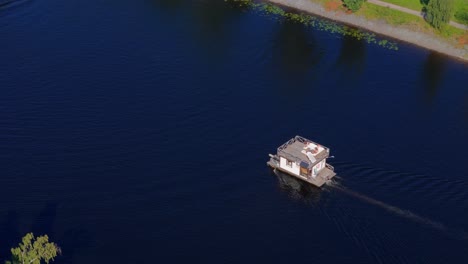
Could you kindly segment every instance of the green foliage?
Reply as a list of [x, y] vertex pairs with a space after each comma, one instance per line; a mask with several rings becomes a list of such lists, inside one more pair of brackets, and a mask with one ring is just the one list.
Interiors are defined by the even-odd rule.
[[459, 12], [455, 13], [455, 17], [456, 21], [460, 22], [464, 24], [468, 24], [468, 10], [467, 10], [463, 12]]
[[442, 29], [445, 25], [449, 23], [454, 11], [454, 0], [431, 0], [426, 7], [426, 19], [429, 23], [429, 24], [438, 29]]
[[264, 7], [265, 12], [270, 14], [283, 16], [287, 13], [284, 10], [277, 6], [270, 4], [266, 4]]
[[12, 260], [5, 263], [8, 264], [39, 264], [43, 261], [46, 263], [48, 263], [56, 257], [60, 253], [60, 249], [55, 243], [49, 242], [49, 239], [47, 235], [37, 237], [36, 239], [32, 233], [27, 233], [22, 239], [22, 243], [19, 244], [19, 247], [11, 249], [12, 255]]
[[348, 8], [350, 10], [354, 12], [358, 11], [361, 7], [364, 1], [366, 0], [342, 0], [344, 4], [344, 6]]
[[243, 7], [248, 7], [256, 11], [270, 16], [277, 19], [282, 18], [309, 26], [321, 31], [326, 31], [335, 34], [339, 34], [345, 36], [350, 36], [360, 40], [364, 40], [368, 43], [373, 43], [392, 50], [398, 50], [397, 44], [395, 42], [387, 41], [379, 41], [374, 33], [366, 32], [357, 29], [342, 25], [336, 23], [328, 20], [324, 20], [307, 14], [287, 12], [277, 6], [271, 4], [254, 2], [251, 0], [229, 0]]
[[460, 23], [462, 23], [466, 25], [468, 25], [468, 0], [461, 1], [459, 0], [460, 1], [455, 1], [455, 9], [454, 20]]

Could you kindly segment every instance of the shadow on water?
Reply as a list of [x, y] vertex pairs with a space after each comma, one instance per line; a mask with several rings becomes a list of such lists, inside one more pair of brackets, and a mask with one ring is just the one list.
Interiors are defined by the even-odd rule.
[[229, 51], [232, 44], [229, 27], [236, 19], [243, 15], [242, 10], [246, 8], [241, 6], [235, 5], [230, 2], [215, 0], [200, 0], [192, 2], [190, 12], [194, 22], [190, 26], [190, 30], [193, 32], [194, 38], [206, 53], [216, 58], [222, 57], [224, 55]]
[[289, 21], [283, 21], [279, 26], [274, 41], [273, 60], [275, 64], [279, 66], [279, 70], [284, 74], [288, 75], [298, 81], [302, 82], [313, 73], [314, 68], [317, 68], [323, 56], [323, 52], [311, 32], [310, 32], [300, 23]]
[[82, 249], [88, 248], [92, 246], [92, 237], [89, 232], [84, 229], [80, 228], [70, 229], [66, 231], [61, 238], [57, 242], [60, 246], [62, 250], [62, 255], [60, 258], [60, 263], [73, 263], [73, 260], [77, 253]]
[[294, 200], [304, 202], [308, 204], [318, 204], [321, 198], [321, 190], [309, 184], [302, 181], [282, 172], [277, 170], [273, 170], [272, 173], [277, 177], [280, 189], [284, 192], [287, 193], [290, 198]]
[[360, 193], [352, 190], [338, 183], [333, 183], [328, 185], [329, 186], [349, 196], [353, 197], [362, 201], [381, 208], [386, 210], [391, 213], [427, 227], [437, 231], [449, 237], [461, 240], [468, 240], [468, 233], [462, 230], [457, 230], [449, 228], [443, 224], [439, 222], [420, 216], [407, 210], [404, 210], [395, 206], [390, 205], [383, 202]]
[[16, 5], [21, 4], [27, 2], [29, 2], [29, 0], [0, 0], [0, 10], [3, 9]]
[[342, 37], [342, 43], [339, 56], [334, 66], [343, 71], [347, 76], [346, 80], [355, 80], [361, 76], [365, 69], [366, 65], [366, 45], [365, 41], [356, 39], [356, 38], [347, 35]]
[[466, 122], [464, 123], [468, 125], [468, 92], [465, 96], [464, 105], [465, 120]]
[[187, 0], [151, 0], [151, 3], [157, 7], [162, 9], [165, 11], [175, 11], [179, 9], [185, 4], [187, 4]]
[[5, 258], [7, 258], [11, 255], [10, 248], [14, 247], [18, 242], [21, 236], [19, 230], [19, 219], [18, 215], [15, 211], [11, 210], [7, 213], [5, 220], [0, 224], [0, 263], [4, 262]]
[[441, 87], [441, 82], [444, 78], [444, 73], [446, 65], [446, 58], [439, 54], [435, 52], [430, 52], [425, 62], [423, 67], [422, 72], [423, 87], [425, 95], [425, 102], [429, 103], [433, 102], [437, 94], [439, 87]]
[[58, 204], [54, 202], [47, 202], [45, 206], [36, 218], [32, 225], [31, 232], [32, 232], [36, 235], [41, 235], [46, 234], [51, 237], [54, 237], [54, 232], [53, 228], [55, 223], [57, 212], [57, 208]]

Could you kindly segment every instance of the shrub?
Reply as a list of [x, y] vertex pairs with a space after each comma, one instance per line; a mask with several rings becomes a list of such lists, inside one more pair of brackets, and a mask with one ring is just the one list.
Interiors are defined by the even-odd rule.
[[354, 12], [358, 11], [361, 7], [364, 1], [366, 0], [343, 0], [344, 6], [350, 10]]
[[464, 9], [456, 11], [454, 17], [460, 22], [464, 24], [468, 25], [468, 6], [464, 7], [462, 8]]

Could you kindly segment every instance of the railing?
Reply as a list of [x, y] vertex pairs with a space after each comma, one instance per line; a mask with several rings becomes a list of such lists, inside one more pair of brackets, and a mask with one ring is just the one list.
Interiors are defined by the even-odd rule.
[[294, 139], [300, 142], [305, 144], [308, 143], [312, 143], [318, 146], [320, 146], [325, 149], [328, 153], [330, 152], [329, 148], [326, 147], [313, 141], [308, 139], [301, 136], [296, 135]]
[[282, 151], [283, 150], [289, 145], [295, 142], [295, 138], [289, 140], [278, 148], [278, 151]]
[[303, 137], [299, 136], [295, 136], [295, 138], [293, 138], [302, 143], [308, 142], [312, 142], [311, 141]]
[[334, 167], [331, 165], [327, 163], [326, 162], [326, 167], [331, 170], [334, 171]]

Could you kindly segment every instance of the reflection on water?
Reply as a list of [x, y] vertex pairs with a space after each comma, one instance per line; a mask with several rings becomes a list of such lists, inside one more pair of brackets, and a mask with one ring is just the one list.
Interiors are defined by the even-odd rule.
[[353, 37], [347, 35], [342, 37], [342, 43], [339, 56], [336, 62], [336, 66], [344, 71], [352, 77], [358, 78], [363, 72], [365, 68], [366, 54], [366, 44], [363, 40], [359, 40]]
[[165, 10], [166, 11], [178, 9], [182, 7], [188, 1], [184, 0], [153, 0], [152, 3], [154, 3], [157, 7]]
[[430, 104], [435, 98], [444, 76], [445, 72], [445, 67], [446, 59], [441, 55], [435, 52], [430, 52], [426, 60], [422, 69], [422, 77], [424, 89], [425, 97], [425, 101]]
[[223, 1], [207, 0], [198, 0], [192, 7], [192, 12], [195, 18], [198, 23], [194, 23], [198, 26], [200, 26], [200, 33], [209, 37], [217, 36], [226, 32], [225, 27], [231, 19], [235, 17], [240, 14], [239, 10], [234, 9], [231, 5]]
[[[190, 23], [185, 23], [184, 28], [188, 30], [193, 37], [192, 39], [199, 45], [196, 46], [203, 50], [207, 56], [205, 59], [222, 57], [227, 54], [231, 47], [232, 43], [230, 36], [232, 31], [229, 27], [236, 19], [243, 15], [243, 11], [248, 7], [233, 4], [232, 2], [213, 0], [198, 0], [194, 1], [180, 0], [150, 0], [157, 8], [172, 14], [176, 13], [188, 15], [180, 17], [186, 19], [190, 17]], [[172, 19], [178, 19], [176, 16]]]
[[322, 190], [312, 185], [280, 171], [274, 170], [273, 172], [278, 179], [280, 189], [288, 194], [289, 197], [293, 199], [298, 201], [302, 201], [308, 203], [317, 204], [320, 200]]
[[232, 23], [244, 13], [242, 11], [245, 7], [235, 5], [229, 2], [214, 0], [199, 0], [192, 4], [191, 14], [194, 22], [191, 26], [194, 38], [209, 55], [215, 55], [215, 57], [220, 57], [220, 55], [225, 55], [230, 49], [230, 45], [232, 45], [232, 41], [230, 37], [231, 29], [229, 28]]
[[281, 68], [280, 70], [285, 73], [301, 79], [305, 78], [309, 74], [312, 69], [316, 67], [321, 60], [323, 53], [320, 48], [317, 41], [314, 39], [313, 34], [306, 29], [304, 25], [295, 22], [285, 21], [279, 25], [279, 28], [276, 32], [274, 51], [274, 59]]
[[464, 107], [465, 117], [466, 124], [468, 124], [468, 92], [465, 97], [464, 103]]
[[27, 2], [29, 1], [27, 0], [0, 0], [0, 10], [3, 9], [10, 7]]
[[9, 210], [6, 215], [4, 219], [0, 219], [0, 239], [2, 239], [1, 243], [0, 252], [0, 263], [3, 263], [5, 257], [10, 255], [9, 248], [13, 247], [17, 244], [17, 239], [21, 237], [19, 229], [19, 218], [17, 212], [13, 210]]

